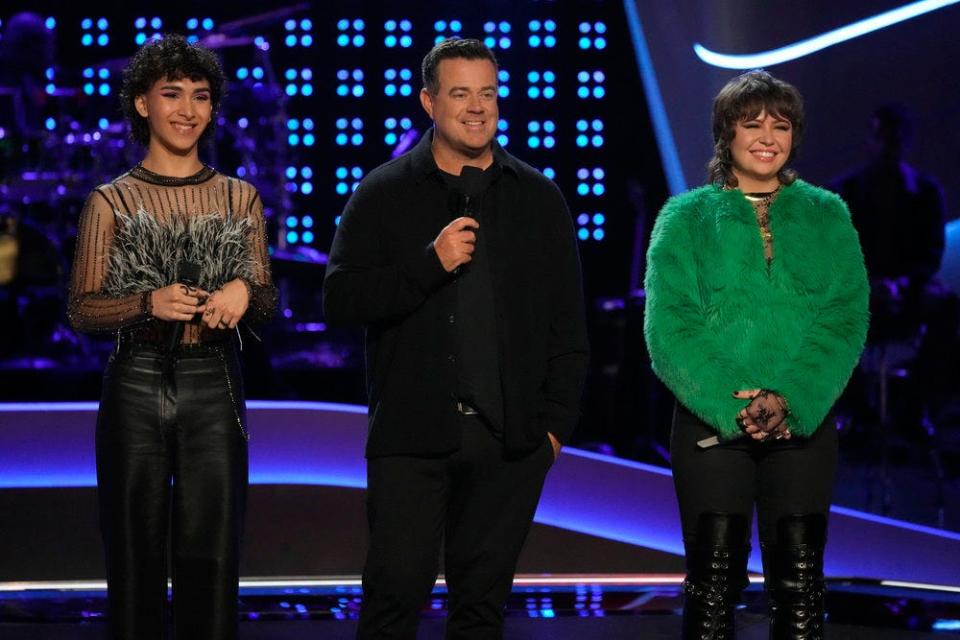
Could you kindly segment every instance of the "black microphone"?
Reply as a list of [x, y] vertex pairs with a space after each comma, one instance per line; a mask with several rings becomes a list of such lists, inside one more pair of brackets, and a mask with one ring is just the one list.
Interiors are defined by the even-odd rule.
[[[482, 169], [468, 165], [463, 165], [455, 188], [451, 189], [448, 194], [448, 209], [454, 219], [461, 217], [470, 217], [476, 219], [480, 213], [477, 206], [481, 194], [486, 187], [489, 175]], [[455, 275], [460, 275], [467, 265], [461, 265], [454, 270]], [[465, 228], [471, 230], [476, 234], [479, 230], [475, 227], [471, 226]]]
[[[197, 263], [185, 259], [181, 259], [178, 265], [177, 276], [176, 282], [191, 287], [198, 287], [201, 273], [201, 265]], [[185, 325], [183, 321], [177, 321], [172, 324], [168, 348], [168, 352], [173, 352], [182, 339]]]

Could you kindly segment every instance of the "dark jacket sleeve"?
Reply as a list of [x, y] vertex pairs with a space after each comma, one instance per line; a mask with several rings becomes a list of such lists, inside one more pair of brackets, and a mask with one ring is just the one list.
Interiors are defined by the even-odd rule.
[[361, 184], [348, 201], [335, 234], [328, 261], [323, 290], [323, 306], [326, 319], [332, 324], [366, 324], [407, 315], [421, 305], [425, 299], [451, 277], [443, 268], [431, 241], [420, 251], [394, 262], [387, 261], [385, 249], [391, 240], [383, 224], [385, 210], [391, 203], [391, 195], [372, 174]]
[[551, 184], [552, 194], [549, 199], [557, 220], [554, 242], [556, 249], [556, 285], [547, 340], [547, 372], [542, 388], [543, 405], [540, 410], [540, 418], [545, 429], [563, 443], [569, 440], [580, 418], [580, 401], [588, 367], [589, 355], [580, 260], [573, 223], [565, 201], [557, 188]]

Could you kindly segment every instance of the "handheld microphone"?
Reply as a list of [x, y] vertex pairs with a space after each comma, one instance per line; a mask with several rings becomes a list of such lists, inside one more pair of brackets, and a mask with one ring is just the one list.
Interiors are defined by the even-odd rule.
[[[201, 265], [197, 263], [185, 259], [181, 259], [178, 265], [177, 276], [177, 282], [192, 287], [198, 287], [201, 271]], [[170, 337], [168, 347], [168, 352], [173, 352], [182, 339], [185, 325], [183, 321], [178, 321], [173, 323], [170, 332]]]
[[[460, 217], [466, 217], [477, 218], [479, 211], [477, 206], [480, 196], [488, 183], [488, 175], [482, 169], [464, 164], [461, 169], [457, 186], [448, 192], [448, 207], [453, 219]], [[467, 265], [461, 265], [454, 270], [455, 275], [460, 275]], [[465, 228], [477, 233], [478, 229], [471, 226]]]

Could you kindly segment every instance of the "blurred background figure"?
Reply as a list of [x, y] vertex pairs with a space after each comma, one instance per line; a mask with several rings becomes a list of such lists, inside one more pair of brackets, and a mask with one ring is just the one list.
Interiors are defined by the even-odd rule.
[[[870, 117], [866, 143], [869, 159], [865, 165], [835, 182], [834, 188], [847, 203], [862, 243], [871, 286], [871, 325], [864, 365], [868, 371], [879, 372], [882, 379], [878, 396], [872, 402], [884, 423], [891, 419], [914, 436], [923, 434], [915, 429], [922, 424], [930, 436], [952, 388], [952, 373], [957, 357], [957, 331], [960, 313], [957, 296], [936, 278], [944, 253], [947, 212], [942, 187], [936, 179], [911, 166], [905, 159], [913, 141], [913, 120], [905, 105], [893, 103], [878, 107]], [[913, 392], [898, 394], [895, 403], [889, 402], [887, 379], [907, 378]]]

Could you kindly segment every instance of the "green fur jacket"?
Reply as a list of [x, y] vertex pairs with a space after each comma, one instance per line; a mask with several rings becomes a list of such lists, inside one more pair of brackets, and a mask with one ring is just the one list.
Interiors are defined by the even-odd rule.
[[776, 391], [788, 401], [790, 430], [797, 436], [811, 436], [845, 387], [864, 345], [868, 323], [868, 285], [861, 248], [845, 204], [835, 194], [798, 180], [782, 188], [769, 210], [773, 258], [767, 265], [754, 208], [741, 192], [708, 185], [671, 198], [662, 209], [654, 226], [647, 256], [645, 336], [654, 371], [684, 405], [727, 439], [741, 432], [734, 419], [746, 402], [731, 397], [735, 390], [762, 388]]

